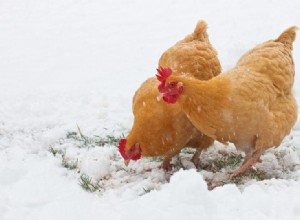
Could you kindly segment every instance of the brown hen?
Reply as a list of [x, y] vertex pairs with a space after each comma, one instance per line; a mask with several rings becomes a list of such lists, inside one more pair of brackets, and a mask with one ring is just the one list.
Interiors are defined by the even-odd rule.
[[[133, 105], [134, 123], [132, 129], [126, 139], [121, 140], [119, 144], [119, 150], [125, 161], [126, 166], [130, 160], [138, 160], [141, 156], [150, 157], [163, 156], [164, 160], [161, 166], [166, 170], [171, 169], [170, 159], [181, 151], [181, 149], [187, 146], [192, 147], [197, 149], [192, 159], [195, 164], [197, 164], [202, 150], [207, 148], [213, 143], [213, 139], [209, 138], [198, 131], [187, 118], [178, 105], [169, 105], [163, 102], [158, 102], [157, 97], [158, 93], [157, 88], [159, 82], [153, 77], [145, 81], [136, 92], [133, 101]], [[206, 32], [207, 26], [204, 21], [199, 21], [193, 33], [187, 36], [166, 51], [161, 57], [159, 61], [159, 66], [167, 66], [181, 73], [192, 73], [189, 77], [195, 77], [202, 80], [207, 80], [217, 75], [221, 72], [221, 67], [215, 50], [210, 43]]]
[[233, 177], [245, 171], [258, 161], [260, 156], [266, 149], [279, 146], [285, 136], [289, 134], [297, 119], [297, 104], [292, 92], [292, 88], [294, 80], [294, 63], [292, 55], [292, 45], [296, 35], [297, 27], [291, 27], [285, 31], [275, 40], [271, 40], [259, 45], [242, 56], [234, 68], [208, 81], [203, 81], [189, 77], [176, 74], [169, 76], [171, 71], [162, 73], [160, 91], [164, 93], [163, 97], [166, 102], [177, 103], [181, 108], [193, 124], [197, 128], [206, 135], [223, 143], [230, 142], [234, 143], [237, 149], [245, 152], [246, 156], [244, 164], [230, 176]]

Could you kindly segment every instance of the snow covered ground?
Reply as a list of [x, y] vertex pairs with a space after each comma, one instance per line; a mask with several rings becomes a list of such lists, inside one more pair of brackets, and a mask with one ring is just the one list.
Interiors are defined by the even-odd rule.
[[[173, 174], [163, 172], [157, 168], [160, 162], [155, 159], [143, 159], [125, 168], [113, 142], [101, 146], [94, 146], [97, 138], [119, 137], [127, 132], [132, 124], [131, 101], [134, 92], [145, 79], [154, 75], [158, 59], [165, 50], [194, 29], [196, 22], [200, 19], [207, 20], [211, 42], [218, 52], [224, 70], [231, 68], [242, 54], [259, 43], [276, 37], [286, 28], [292, 25], [300, 25], [300, 2], [296, 0], [285, 1], [275, 0], [228, 1], [170, 0], [161, 1], [73, 0], [26, 0], [0, 0], [0, 195], [0, 220], [119, 219], [300, 219], [300, 121], [278, 149], [270, 149], [262, 158], [262, 163], [256, 167], [268, 175], [262, 182], [253, 177], [237, 184], [228, 184], [208, 191], [206, 181], [212, 178], [212, 172], [192, 168], [188, 161], [191, 155], [188, 150], [180, 154], [178, 169], [184, 168]], [[232, 146], [226, 147], [217, 143], [201, 158], [207, 163], [222, 156], [222, 150], [226, 149], [225, 155], [237, 154]], [[295, 94], [300, 102], [300, 36], [294, 44], [294, 56], [296, 68]], [[100, 188], [95, 193], [86, 192], [80, 185], [82, 174], [88, 175]], [[87, 139], [87, 143], [78, 135], [77, 124]], [[64, 168], [74, 162], [78, 168], [73, 170]], [[59, 151], [55, 157], [49, 151], [49, 147]]]

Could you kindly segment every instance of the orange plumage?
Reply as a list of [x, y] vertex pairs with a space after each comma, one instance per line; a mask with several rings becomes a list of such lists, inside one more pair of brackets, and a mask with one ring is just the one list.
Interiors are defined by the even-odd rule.
[[171, 94], [174, 96], [174, 90], [180, 88], [184, 92], [177, 97], [177, 102], [193, 124], [197, 128], [206, 135], [223, 143], [230, 142], [234, 143], [237, 149], [244, 151], [246, 154], [245, 162], [241, 167], [230, 176], [233, 177], [246, 170], [255, 163], [266, 149], [279, 146], [285, 136], [289, 133], [296, 121], [297, 117], [297, 104], [292, 92], [292, 87], [294, 80], [294, 64], [292, 56], [292, 45], [296, 35], [297, 27], [291, 27], [285, 31], [275, 40], [271, 40], [259, 45], [242, 56], [234, 68], [208, 81], [203, 81], [187, 77], [172, 75], [165, 82], [166, 86], [164, 96]]
[[[145, 81], [136, 92], [133, 101], [133, 105], [134, 123], [132, 129], [127, 137], [119, 147], [123, 157], [127, 161], [139, 154], [143, 156], [165, 156], [162, 166], [165, 170], [170, 168], [170, 161], [174, 155], [178, 154], [182, 148], [186, 146], [193, 147], [198, 149], [193, 158], [193, 162], [197, 162], [202, 149], [205, 149], [213, 143], [212, 139], [200, 133], [191, 123], [180, 109], [179, 105], [169, 105], [166, 103], [157, 101], [157, 95], [159, 94], [157, 90], [158, 81], [153, 77]], [[193, 33], [187, 36], [166, 51], [161, 57], [158, 65], [164, 67], [168, 66], [180, 73], [193, 73], [189, 76], [204, 80], [207, 80], [219, 74], [221, 70], [221, 67], [216, 52], [210, 43], [206, 32], [207, 26], [204, 21], [199, 21]]]

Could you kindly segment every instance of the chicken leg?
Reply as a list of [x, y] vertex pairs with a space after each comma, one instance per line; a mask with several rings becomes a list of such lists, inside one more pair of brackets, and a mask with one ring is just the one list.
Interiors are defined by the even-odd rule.
[[258, 151], [254, 152], [247, 160], [246, 159], [242, 166], [235, 171], [231, 174], [230, 175], [230, 179], [234, 178], [235, 177], [241, 173], [245, 172], [246, 171], [254, 165], [259, 159], [262, 153], [262, 151]]
[[196, 168], [199, 166], [200, 162], [200, 156], [203, 150], [205, 150], [208, 148], [213, 144], [214, 140], [211, 138], [205, 135], [198, 132], [197, 132], [194, 138], [190, 140], [187, 144], [187, 146], [189, 146], [193, 148], [196, 148], [196, 151], [193, 156], [191, 160], [194, 164]]
[[197, 148], [197, 149], [193, 156], [191, 160], [194, 164], [196, 168], [197, 168], [200, 163], [200, 156], [202, 152], [203, 148]]

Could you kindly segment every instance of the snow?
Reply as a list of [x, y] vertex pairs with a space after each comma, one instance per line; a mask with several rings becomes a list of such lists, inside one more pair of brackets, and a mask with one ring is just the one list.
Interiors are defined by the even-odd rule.
[[[80, 141], [66, 138], [68, 132], [76, 131], [76, 124], [87, 137], [112, 135], [118, 137], [128, 132], [132, 124], [131, 102], [134, 92], [145, 79], [154, 76], [158, 59], [163, 51], [192, 31], [197, 21], [202, 18], [208, 22], [210, 39], [217, 51], [224, 70], [231, 68], [242, 54], [257, 44], [276, 37], [286, 28], [292, 25], [300, 25], [300, 4], [298, 0], [282, 1], [278, 0], [216, 1], [191, 1], [168, 0], [163, 1], [71, 0], [12, 1], [0, 1], [0, 216], [0, 220], [95, 219], [263, 219], [298, 219], [300, 215], [300, 130], [300, 120], [279, 148], [268, 150], [262, 157], [257, 169], [268, 174], [267, 178], [261, 181], [250, 178], [239, 184], [230, 183], [208, 191], [206, 181], [221, 180], [224, 173], [229, 172], [232, 168], [224, 168], [215, 175], [209, 170], [196, 170], [189, 161], [192, 155], [189, 151], [183, 152], [173, 163], [181, 163], [175, 172], [167, 173], [159, 169], [160, 160], [146, 158], [130, 164], [129, 168], [125, 168], [116, 147], [111, 144], [83, 147]], [[232, 145], [226, 146], [216, 143], [214, 147], [202, 155], [201, 160], [209, 165], [212, 161], [237, 152]], [[296, 76], [294, 90], [299, 104], [300, 98], [299, 78], [300, 62], [300, 41], [298, 36], [294, 45]], [[103, 188], [97, 192], [85, 192], [78, 183], [82, 173], [89, 176]], [[72, 170], [63, 167], [62, 160], [69, 162], [78, 162], [78, 169]], [[50, 146], [61, 150], [63, 154], [52, 155], [48, 150]]]

